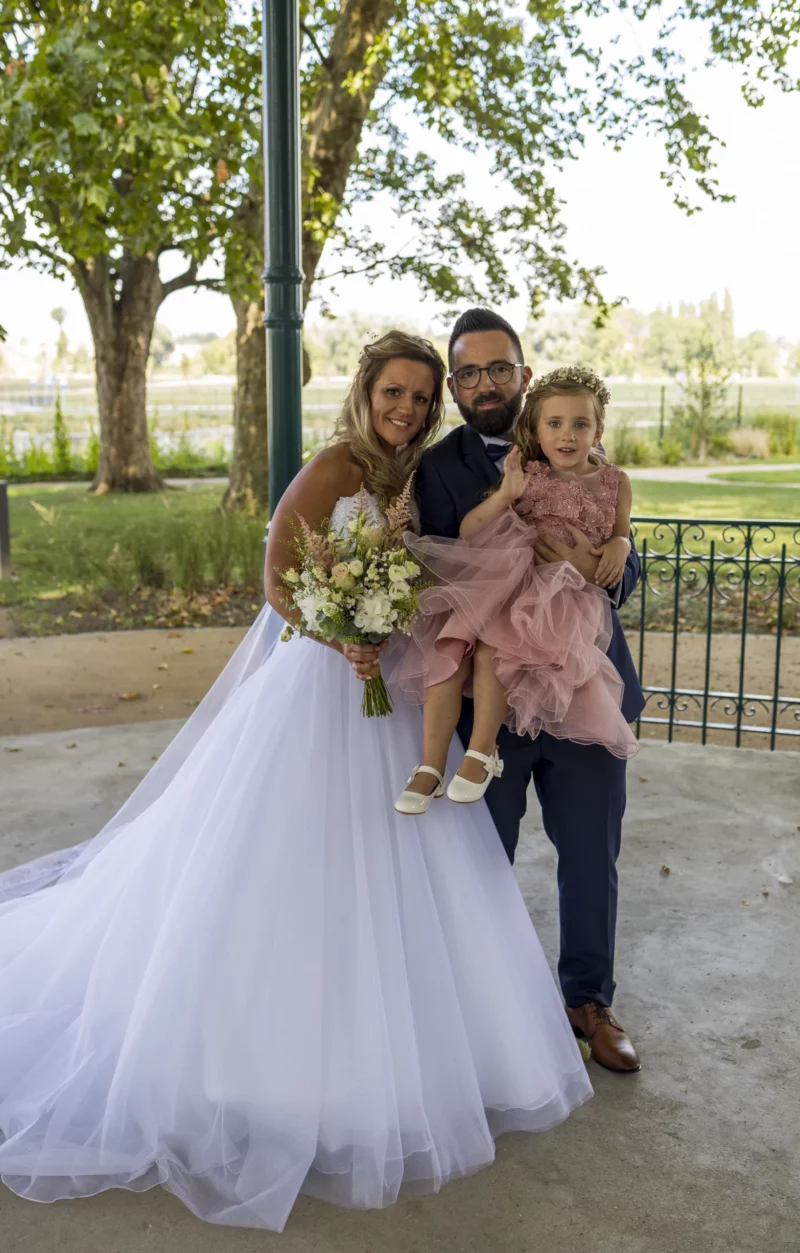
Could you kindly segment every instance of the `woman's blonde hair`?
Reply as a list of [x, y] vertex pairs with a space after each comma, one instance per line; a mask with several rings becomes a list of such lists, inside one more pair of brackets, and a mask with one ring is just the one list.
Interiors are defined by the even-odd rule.
[[[426, 339], [393, 329], [363, 348], [355, 375], [346, 396], [334, 433], [334, 442], [347, 444], [354, 459], [362, 468], [366, 485], [385, 504], [400, 494], [410, 474], [416, 470], [423, 452], [433, 441], [442, 423], [445, 411], [444, 394], [445, 366], [437, 350]], [[433, 378], [432, 396], [424, 425], [414, 439], [391, 456], [382, 444], [373, 426], [371, 396], [372, 388], [388, 362], [395, 359], [405, 359], [425, 364], [430, 368]]]
[[[606, 407], [610, 400], [610, 393], [601, 379], [592, 372], [576, 367], [565, 367], [531, 382], [524, 404], [514, 429], [514, 442], [520, 447], [522, 464], [532, 461], [546, 460], [542, 452], [538, 436], [538, 426], [544, 401], [554, 396], [587, 395], [591, 398], [597, 423], [598, 437], [603, 435]], [[607, 464], [607, 457], [593, 448], [589, 455], [590, 463], [597, 465]]]

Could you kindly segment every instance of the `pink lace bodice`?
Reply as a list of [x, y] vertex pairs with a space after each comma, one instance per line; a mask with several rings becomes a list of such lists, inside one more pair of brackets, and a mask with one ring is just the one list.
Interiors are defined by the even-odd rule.
[[608, 541], [612, 534], [615, 520], [618, 489], [621, 472], [616, 466], [607, 465], [590, 474], [579, 476], [570, 471], [556, 471], [547, 462], [532, 462], [526, 467], [532, 475], [524, 493], [513, 507], [521, 518], [545, 532], [571, 545], [575, 544], [568, 525], [576, 527], [589, 537], [595, 546]]

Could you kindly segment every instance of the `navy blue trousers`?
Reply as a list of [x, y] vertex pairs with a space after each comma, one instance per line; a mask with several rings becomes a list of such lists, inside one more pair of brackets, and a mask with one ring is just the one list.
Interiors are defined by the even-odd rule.
[[[560, 912], [560, 953], [558, 973], [566, 1005], [574, 1007], [592, 1000], [611, 1006], [615, 987], [613, 975], [618, 885], [616, 862], [620, 851], [622, 822], [626, 804], [626, 763], [599, 746], [580, 745], [542, 733], [535, 740], [514, 734], [503, 726], [497, 739], [504, 766], [504, 774], [489, 785], [485, 798], [509, 860], [513, 862], [532, 777], [540, 803], [545, 831], [557, 851]], [[457, 732], [466, 747], [473, 721], [472, 701], [464, 700]]]

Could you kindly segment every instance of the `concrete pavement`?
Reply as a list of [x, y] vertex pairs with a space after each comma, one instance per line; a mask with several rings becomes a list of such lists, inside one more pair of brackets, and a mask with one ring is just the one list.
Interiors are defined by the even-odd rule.
[[[800, 775], [795, 754], [652, 743], [631, 763], [629, 813], [621, 862], [616, 1011], [640, 1045], [645, 1069], [637, 1076], [619, 1078], [590, 1065], [596, 1097], [562, 1126], [542, 1136], [501, 1138], [495, 1166], [434, 1196], [405, 1199], [387, 1212], [344, 1212], [303, 1198], [282, 1235], [204, 1226], [159, 1189], [140, 1196], [119, 1192], [51, 1207], [24, 1202], [0, 1187], [0, 1248], [3, 1253], [248, 1253], [274, 1248], [287, 1253], [574, 1253], [797, 1253], [800, 1194], [800, 988], [798, 894], [800, 887]], [[91, 835], [121, 802], [180, 724], [164, 722], [0, 739], [0, 869]], [[557, 953], [555, 861], [533, 797], [517, 868], [523, 892], [549, 957]]]

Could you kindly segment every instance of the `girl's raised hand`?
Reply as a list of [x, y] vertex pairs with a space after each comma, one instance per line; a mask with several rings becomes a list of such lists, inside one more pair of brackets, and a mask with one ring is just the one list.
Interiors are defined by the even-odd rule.
[[522, 466], [520, 448], [515, 445], [506, 456], [504, 461], [502, 489], [503, 494], [508, 501], [513, 502], [520, 498], [524, 492], [530, 478], [530, 473], [526, 473]]

